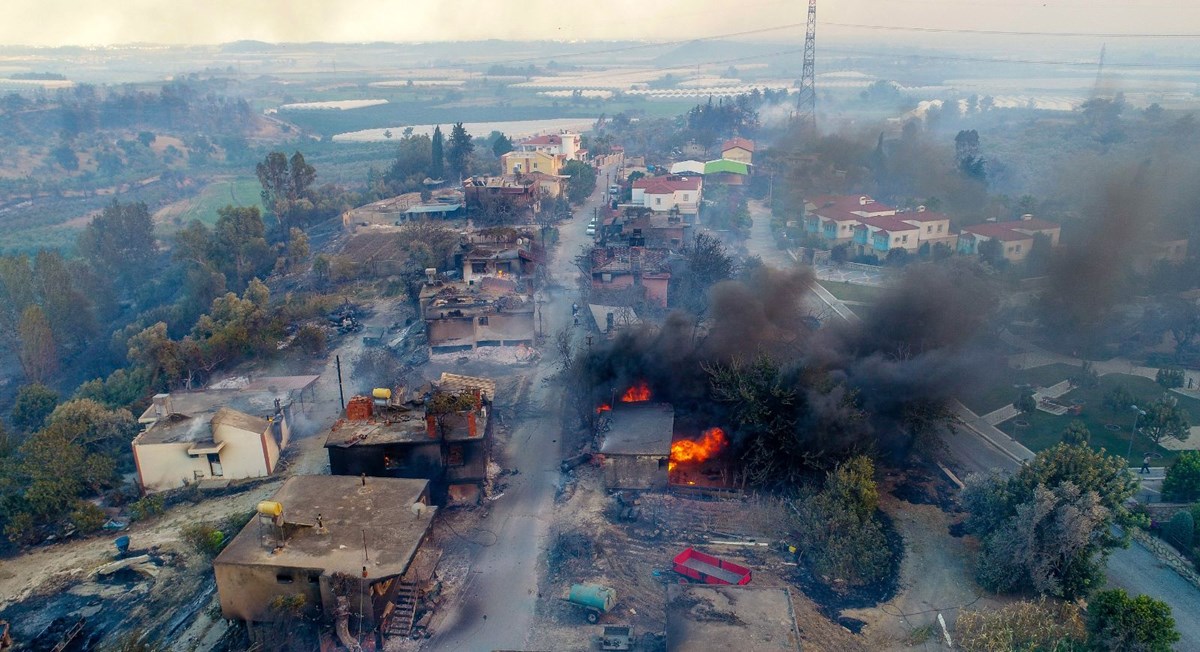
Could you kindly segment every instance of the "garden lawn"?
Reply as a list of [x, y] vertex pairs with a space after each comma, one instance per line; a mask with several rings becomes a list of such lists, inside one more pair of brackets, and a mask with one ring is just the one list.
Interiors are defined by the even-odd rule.
[[1078, 366], [1057, 363], [1049, 365], [1020, 370], [1005, 366], [998, 366], [995, 373], [971, 386], [967, 386], [959, 396], [960, 401], [976, 414], [983, 415], [1016, 401], [1020, 394], [1021, 388], [1027, 385], [1037, 388], [1049, 387], [1068, 378], [1080, 371]]
[[[1110, 453], [1125, 456], [1130, 447], [1130, 433], [1134, 419], [1134, 412], [1130, 409], [1115, 414], [1103, 406], [1103, 396], [1115, 385], [1124, 385], [1132, 394], [1139, 405], [1150, 403], [1162, 396], [1165, 390], [1151, 379], [1123, 374], [1110, 374], [1101, 377], [1099, 385], [1094, 388], [1077, 388], [1058, 400], [1067, 403], [1078, 403], [1084, 406], [1081, 415], [1055, 416], [1039, 410], [1029, 415], [1021, 415], [998, 426], [1002, 430], [1035, 452], [1051, 447], [1060, 441], [1061, 433], [1074, 418], [1083, 421], [1091, 433], [1091, 444], [1096, 448], [1106, 448]], [[1147, 452], [1162, 455], [1151, 464], [1160, 467], [1175, 459], [1178, 453], [1153, 444], [1149, 439], [1140, 436], [1134, 439], [1132, 452], [1129, 457], [1133, 465], [1140, 466], [1142, 456]], [[1200, 401], [1173, 393], [1193, 424], [1200, 424]], [[1022, 427], [1016, 424], [1023, 421], [1030, 425]]]
[[256, 177], [239, 177], [234, 179], [225, 179], [217, 180], [204, 187], [189, 203], [188, 207], [159, 226], [160, 236], [176, 232], [194, 220], [198, 220], [211, 227], [218, 219], [217, 211], [229, 205], [238, 206], [258, 206], [262, 211], [261, 196], [262, 186]]

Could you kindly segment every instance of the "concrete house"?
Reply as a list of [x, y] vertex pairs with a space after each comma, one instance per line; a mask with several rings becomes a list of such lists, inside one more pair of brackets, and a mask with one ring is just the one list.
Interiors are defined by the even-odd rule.
[[740, 652], [800, 652], [801, 640], [792, 605], [789, 589], [685, 584], [669, 584], [667, 594], [666, 627], [666, 651], [671, 652], [707, 652], [713, 650], [736, 650]]
[[559, 134], [547, 134], [533, 137], [520, 141], [514, 145], [514, 150], [522, 153], [539, 152], [562, 157], [563, 160], [582, 160], [581, 135], [574, 133], [564, 132]]
[[702, 178], [693, 176], [677, 177], [646, 177], [635, 180], [632, 185], [631, 204], [642, 206], [655, 212], [668, 212], [675, 211], [686, 216], [695, 216], [699, 212], [703, 183]]
[[590, 258], [593, 291], [622, 290], [635, 287], [642, 288], [645, 299], [665, 307], [667, 303], [670, 277], [669, 251], [665, 249], [639, 246], [609, 246], [592, 248]]
[[331, 474], [427, 479], [431, 482], [430, 491], [435, 503], [477, 503], [483, 492], [492, 426], [490, 416], [496, 385], [491, 379], [444, 373], [437, 382], [410, 392], [401, 388], [387, 398], [354, 397], [347, 406], [344, 419], [338, 421], [327, 436], [325, 446], [329, 456]]
[[833, 245], [851, 242], [855, 235], [855, 229], [861, 222], [863, 218], [892, 216], [897, 213], [896, 209], [878, 202], [865, 195], [847, 196], [823, 195], [807, 200], [805, 204], [805, 227], [808, 233], [824, 238]]
[[484, 276], [473, 283], [436, 281], [425, 285], [420, 292], [419, 301], [430, 347], [434, 353], [472, 350], [481, 346], [503, 346], [532, 347], [535, 339], [535, 306], [533, 297], [512, 279]]
[[[289, 443], [292, 400], [286, 390], [216, 390], [155, 395], [151, 406], [138, 419], [146, 427], [131, 443], [139, 483], [143, 492], [150, 493], [172, 489], [198, 482], [226, 481], [267, 476], [274, 472], [281, 453]], [[316, 377], [296, 377], [301, 382], [308, 378], [307, 387]]]
[[608, 425], [599, 451], [603, 456], [603, 469], [606, 488], [610, 490], [629, 489], [666, 490], [669, 480], [669, 464], [674, 426], [674, 412], [671, 405], [658, 403], [616, 403], [611, 411], [604, 412]]
[[395, 625], [411, 625], [412, 614], [406, 573], [425, 538], [436, 510], [429, 505], [429, 481], [416, 479], [366, 478], [331, 475], [307, 475], [288, 478], [269, 502], [260, 503], [258, 513], [217, 556], [213, 563], [222, 617], [246, 622], [253, 640], [260, 626], [281, 617], [271, 604], [278, 599], [303, 596], [304, 614], [307, 618], [335, 623], [347, 648], [349, 632], [386, 632]]
[[919, 206], [916, 210], [897, 213], [895, 217], [905, 222], [919, 227], [921, 244], [929, 243], [931, 247], [940, 244], [945, 244], [952, 252], [956, 249], [958, 237], [951, 229], [950, 217], [942, 213], [927, 210], [925, 206]]
[[1058, 224], [1036, 219], [1031, 215], [1025, 215], [1019, 220], [1000, 222], [990, 222], [964, 227], [958, 241], [958, 253], [966, 255], [975, 255], [979, 253], [979, 247], [982, 243], [994, 240], [1000, 242], [1000, 252], [1003, 258], [1011, 262], [1020, 262], [1027, 258], [1034, 245], [1035, 237], [1040, 234], [1048, 237], [1052, 247], [1058, 245], [1061, 228]]
[[884, 258], [891, 249], [903, 249], [913, 254], [917, 252], [920, 242], [920, 227], [894, 217], [862, 217], [859, 224], [854, 227], [854, 248], [859, 255], [876, 255]]
[[537, 172], [555, 176], [561, 175], [562, 166], [565, 160], [562, 156], [541, 151], [521, 151], [515, 150], [505, 154], [500, 157], [503, 174], [508, 175], [526, 174]]
[[754, 142], [744, 138], [736, 137], [724, 142], [721, 147], [721, 158], [736, 161], [748, 165], [752, 164], [752, 159], [755, 148]]

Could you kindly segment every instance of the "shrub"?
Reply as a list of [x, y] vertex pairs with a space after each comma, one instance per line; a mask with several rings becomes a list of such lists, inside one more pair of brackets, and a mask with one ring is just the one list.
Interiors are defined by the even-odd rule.
[[77, 531], [83, 534], [89, 534], [101, 529], [107, 520], [107, 516], [101, 508], [91, 502], [83, 501], [79, 501], [69, 517], [71, 524], [75, 527]]
[[1085, 626], [1079, 607], [1073, 603], [1049, 602], [1044, 599], [1037, 601], [1019, 601], [994, 610], [965, 610], [959, 614], [955, 627], [960, 648], [968, 652], [1008, 652], [1014, 650], [1070, 650], [1079, 644], [1086, 636]]
[[1165, 388], [1169, 389], [1183, 387], [1185, 378], [1184, 370], [1175, 368], [1160, 368], [1156, 374], [1156, 382]]
[[161, 495], [155, 494], [151, 494], [136, 501], [129, 506], [129, 513], [132, 521], [136, 521], [148, 519], [161, 514], [165, 512], [165, 502]]
[[1189, 501], [1200, 498], [1200, 451], [1183, 451], [1168, 468], [1162, 486], [1163, 499], [1169, 501]]
[[1061, 435], [1061, 442], [1068, 445], [1087, 445], [1090, 440], [1090, 432], [1084, 423], [1079, 420], [1073, 420], [1068, 425]]
[[1163, 602], [1144, 595], [1131, 598], [1121, 589], [1100, 592], [1091, 601], [1088, 607], [1087, 624], [1089, 645], [1094, 649], [1154, 652], [1168, 652], [1181, 637], [1176, 629], [1170, 606]]
[[1193, 543], [1195, 526], [1193, 515], [1188, 511], [1180, 511], [1175, 514], [1163, 529], [1163, 538], [1182, 551], [1189, 551]]
[[1026, 389], [1021, 392], [1014, 405], [1021, 413], [1029, 414], [1035, 411], [1037, 406], [1033, 390]]
[[305, 353], [311, 356], [319, 356], [325, 354], [327, 347], [327, 336], [325, 330], [320, 326], [313, 324], [306, 324], [297, 331], [294, 342]]
[[223, 548], [227, 540], [224, 532], [212, 522], [197, 522], [184, 525], [180, 531], [180, 537], [192, 550], [209, 557], [214, 556]]

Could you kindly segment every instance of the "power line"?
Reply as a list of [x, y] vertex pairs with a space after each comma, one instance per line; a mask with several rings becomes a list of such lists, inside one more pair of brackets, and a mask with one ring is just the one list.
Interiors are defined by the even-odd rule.
[[[1091, 67], [1096, 65], [1095, 60], [1061, 60], [973, 57], [945, 55], [926, 55], [903, 52], [875, 52], [860, 50], [840, 48], [827, 48], [826, 53], [884, 58], [954, 61], [979, 63], [1053, 65], [1068, 66], [1082, 66]], [[1115, 63], [1110, 60], [1106, 60], [1105, 65], [1110, 68], [1161, 68], [1194, 69], [1200, 68], [1200, 64], [1178, 63]]]
[[1200, 38], [1200, 33], [1099, 33], [1077, 32], [1050, 32], [999, 30], [989, 30], [903, 26], [872, 25], [849, 23], [826, 22], [825, 25], [859, 29], [890, 31], [902, 31], [928, 33], [950, 33], [984, 35], [1024, 36], [1069, 37], [1116, 38], [1171, 39], [1178, 38]]

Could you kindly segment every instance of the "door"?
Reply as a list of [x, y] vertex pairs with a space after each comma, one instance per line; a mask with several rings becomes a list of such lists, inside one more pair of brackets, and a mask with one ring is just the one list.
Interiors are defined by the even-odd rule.
[[210, 466], [211, 477], [223, 477], [223, 469], [220, 460], [219, 455], [215, 453], [207, 453], [207, 459]]

